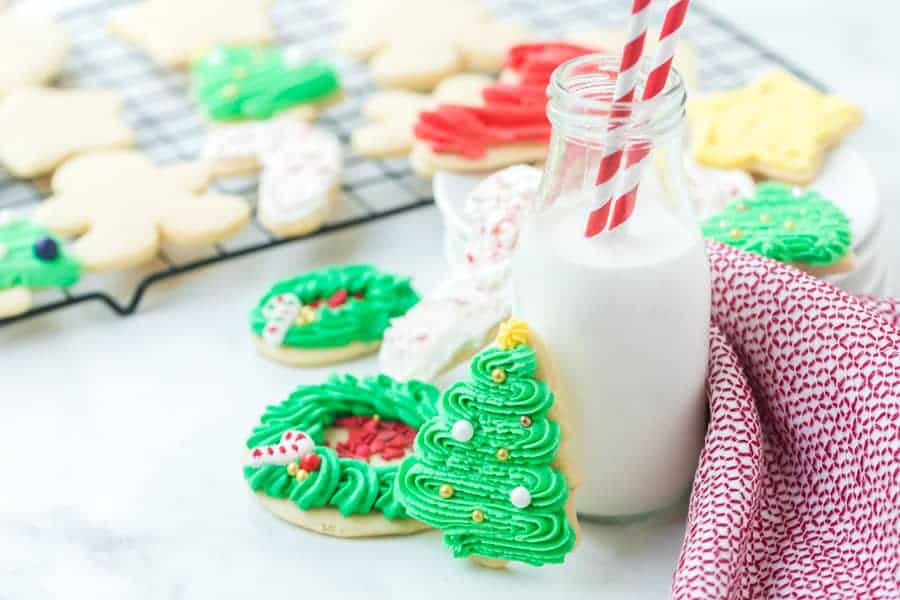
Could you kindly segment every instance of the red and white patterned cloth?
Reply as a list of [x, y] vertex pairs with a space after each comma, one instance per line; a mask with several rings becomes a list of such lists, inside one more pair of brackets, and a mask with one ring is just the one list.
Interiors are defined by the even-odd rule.
[[673, 581], [673, 598], [900, 598], [900, 329], [900, 302], [853, 297], [789, 267], [717, 244], [708, 246], [712, 277], [712, 335], [709, 379], [711, 420], [692, 493], [685, 541]]

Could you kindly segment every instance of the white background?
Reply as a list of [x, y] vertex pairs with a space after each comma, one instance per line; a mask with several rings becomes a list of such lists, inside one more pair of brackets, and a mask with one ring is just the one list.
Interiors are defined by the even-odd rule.
[[[452, 598], [665, 597], [680, 544], [682, 514], [627, 528], [588, 526], [580, 549], [565, 568], [517, 568], [511, 573], [484, 572], [450, 559], [436, 534], [374, 542], [350, 542], [313, 536], [277, 521], [253, 503], [239, 474], [240, 445], [265, 405], [281, 400], [298, 383], [319, 381], [329, 370], [295, 371], [257, 358], [247, 333], [246, 312], [270, 283], [295, 272], [332, 263], [372, 260], [385, 269], [413, 275], [420, 291], [432, 288], [445, 276], [439, 245], [441, 230], [436, 210], [429, 208], [379, 224], [287, 247], [153, 287], [139, 316], [120, 320], [95, 303], [0, 330], [0, 577], [0, 598], [210, 598], [363, 596]], [[759, 0], [715, 0], [714, 5], [833, 88], [864, 106], [867, 122], [854, 144], [871, 162], [885, 198], [885, 241], [897, 283], [900, 243], [889, 233], [897, 230], [900, 213], [895, 206], [900, 179], [895, 147], [900, 128], [897, 116], [896, 8], [883, 17], [872, 13], [893, 6], [887, 1]], [[365, 360], [345, 367], [355, 373], [373, 369]]]

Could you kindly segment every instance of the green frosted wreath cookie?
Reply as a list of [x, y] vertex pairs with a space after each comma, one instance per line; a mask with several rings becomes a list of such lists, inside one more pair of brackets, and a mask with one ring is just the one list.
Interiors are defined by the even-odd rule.
[[212, 50], [194, 63], [192, 68], [195, 97], [209, 118], [218, 121], [245, 119], [267, 119], [283, 111], [300, 105], [321, 107], [340, 98], [340, 88], [337, 73], [334, 67], [324, 61], [308, 58], [298, 47], [277, 48], [220, 46]]
[[261, 502], [276, 515], [299, 526], [337, 537], [358, 537], [407, 534], [427, 529], [425, 525], [410, 518], [395, 496], [394, 486], [399, 461], [411, 451], [417, 429], [434, 414], [438, 390], [431, 385], [415, 381], [400, 383], [385, 375], [358, 378], [348, 375], [333, 375], [325, 384], [299, 387], [284, 403], [268, 407], [246, 443], [248, 453], [243, 476]]
[[42, 227], [25, 220], [17, 220], [0, 225], [0, 318], [12, 316], [26, 312], [31, 306], [31, 289], [59, 287], [65, 288], [75, 284], [79, 279], [81, 270], [78, 262], [65, 254], [61, 242]]
[[477, 354], [471, 364], [472, 380], [455, 383], [440, 396], [437, 415], [422, 426], [416, 439], [415, 454], [403, 461], [398, 474], [396, 493], [410, 516], [445, 532], [444, 539], [456, 557], [471, 557], [484, 566], [500, 567], [510, 560], [539, 566], [548, 563], [561, 563], [575, 545], [577, 524], [566, 466], [558, 454], [562, 435], [550, 386], [536, 378], [538, 363], [536, 351], [529, 343], [530, 331], [524, 322], [513, 319], [501, 325], [497, 346]]
[[754, 196], [733, 201], [720, 213], [709, 218], [702, 223], [703, 234], [707, 238], [795, 266], [813, 275], [819, 276], [852, 271], [855, 265], [851, 242], [851, 232], [849, 220], [842, 210], [813, 190], [802, 190], [780, 183], [768, 182], [757, 185]]
[[263, 354], [278, 361], [299, 366], [309, 366], [336, 363], [376, 351], [392, 318], [403, 315], [420, 300], [407, 279], [380, 272], [367, 264], [320, 269], [276, 284], [259, 302], [250, 314], [251, 329]]

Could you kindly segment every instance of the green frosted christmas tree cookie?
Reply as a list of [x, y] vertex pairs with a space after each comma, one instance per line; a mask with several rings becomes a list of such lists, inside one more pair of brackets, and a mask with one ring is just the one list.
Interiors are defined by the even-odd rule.
[[336, 363], [377, 351], [391, 319], [403, 315], [420, 300], [408, 279], [380, 272], [367, 264], [325, 268], [277, 283], [257, 304], [250, 316], [251, 329], [263, 354], [278, 361], [298, 366], [310, 366]]
[[513, 319], [501, 325], [497, 346], [479, 353], [471, 362], [471, 380], [456, 383], [443, 393], [438, 403], [438, 415], [423, 425], [416, 439], [415, 453], [401, 464], [395, 491], [410, 516], [444, 532], [444, 539], [456, 557], [470, 557], [487, 567], [503, 566], [507, 560], [537, 565], [562, 562], [575, 545], [577, 523], [569, 487], [558, 453], [562, 435], [554, 405], [554, 396], [548, 385], [535, 377], [539, 365], [535, 349], [529, 345], [530, 332], [526, 323]]
[[411, 451], [417, 429], [434, 414], [438, 391], [431, 385], [415, 381], [400, 383], [385, 375], [361, 378], [333, 375], [325, 384], [300, 387], [280, 404], [268, 407], [246, 443], [248, 452], [243, 476], [263, 505], [281, 518], [311, 530], [339, 537], [363, 537], [414, 533], [428, 527], [410, 517], [395, 496], [394, 485], [399, 461]]
[[44, 228], [25, 220], [17, 220], [0, 225], [0, 318], [12, 316], [27, 311], [31, 306], [31, 289], [59, 287], [65, 288], [75, 284], [79, 280], [81, 270], [78, 263], [64, 253], [61, 243]]
[[703, 234], [707, 238], [795, 266], [813, 275], [819, 276], [852, 271], [854, 265], [849, 218], [838, 207], [814, 190], [801, 190], [774, 181], [757, 185], [754, 196], [732, 201], [722, 212], [707, 219], [702, 225]]
[[337, 72], [333, 66], [321, 60], [309, 58], [296, 46], [281, 48], [220, 46], [212, 50], [193, 64], [194, 93], [200, 105], [209, 118], [216, 121], [247, 119], [267, 119], [285, 110], [302, 105], [319, 108], [340, 98], [340, 88]]

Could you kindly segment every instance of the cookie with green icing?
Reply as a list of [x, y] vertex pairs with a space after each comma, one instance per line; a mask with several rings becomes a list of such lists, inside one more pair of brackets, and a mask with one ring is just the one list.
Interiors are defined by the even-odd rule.
[[754, 196], [734, 200], [720, 213], [705, 220], [702, 225], [703, 234], [707, 238], [792, 265], [817, 276], [846, 272], [854, 268], [850, 223], [846, 213], [814, 190], [801, 190], [774, 181], [757, 185]]
[[336, 363], [376, 351], [391, 320], [404, 314], [420, 300], [407, 278], [383, 273], [368, 265], [352, 265], [316, 270], [276, 284], [260, 300], [251, 312], [250, 319], [251, 329], [263, 354], [278, 361], [299, 366], [308, 366]]
[[246, 482], [264, 505], [281, 518], [314, 531], [340, 537], [365, 537], [414, 533], [428, 527], [411, 518], [396, 497], [395, 482], [399, 461], [411, 451], [417, 429], [436, 412], [437, 389], [428, 384], [415, 381], [400, 383], [385, 375], [357, 378], [350, 375], [333, 375], [322, 385], [301, 386], [282, 403], [268, 407], [246, 442], [247, 456], [243, 471]]
[[195, 62], [192, 67], [194, 94], [201, 107], [210, 119], [217, 121], [245, 119], [267, 119], [285, 110], [302, 105], [313, 107], [324, 105], [339, 98], [340, 86], [336, 69], [327, 62], [307, 57], [298, 47], [277, 48], [234, 46], [221, 46], [213, 49]]
[[424, 424], [417, 435], [414, 454], [402, 462], [397, 479], [397, 495], [410, 516], [444, 532], [444, 540], [456, 557], [470, 557], [487, 566], [498, 567], [511, 560], [536, 565], [562, 562], [575, 545], [577, 524], [564, 461], [560, 460], [559, 451], [562, 435], [554, 405], [554, 394], [546, 383], [536, 378], [538, 363], [537, 352], [529, 343], [530, 333], [526, 323], [514, 319], [502, 324], [497, 345], [478, 354], [471, 363], [471, 379], [454, 384], [439, 397], [438, 415]]
[[31, 289], [50, 288], [56, 287], [65, 288], [75, 284], [79, 279], [81, 270], [78, 262], [66, 254], [59, 239], [53, 236], [44, 228], [26, 220], [16, 220], [0, 225], [0, 318], [12, 316], [27, 311], [31, 306]]

